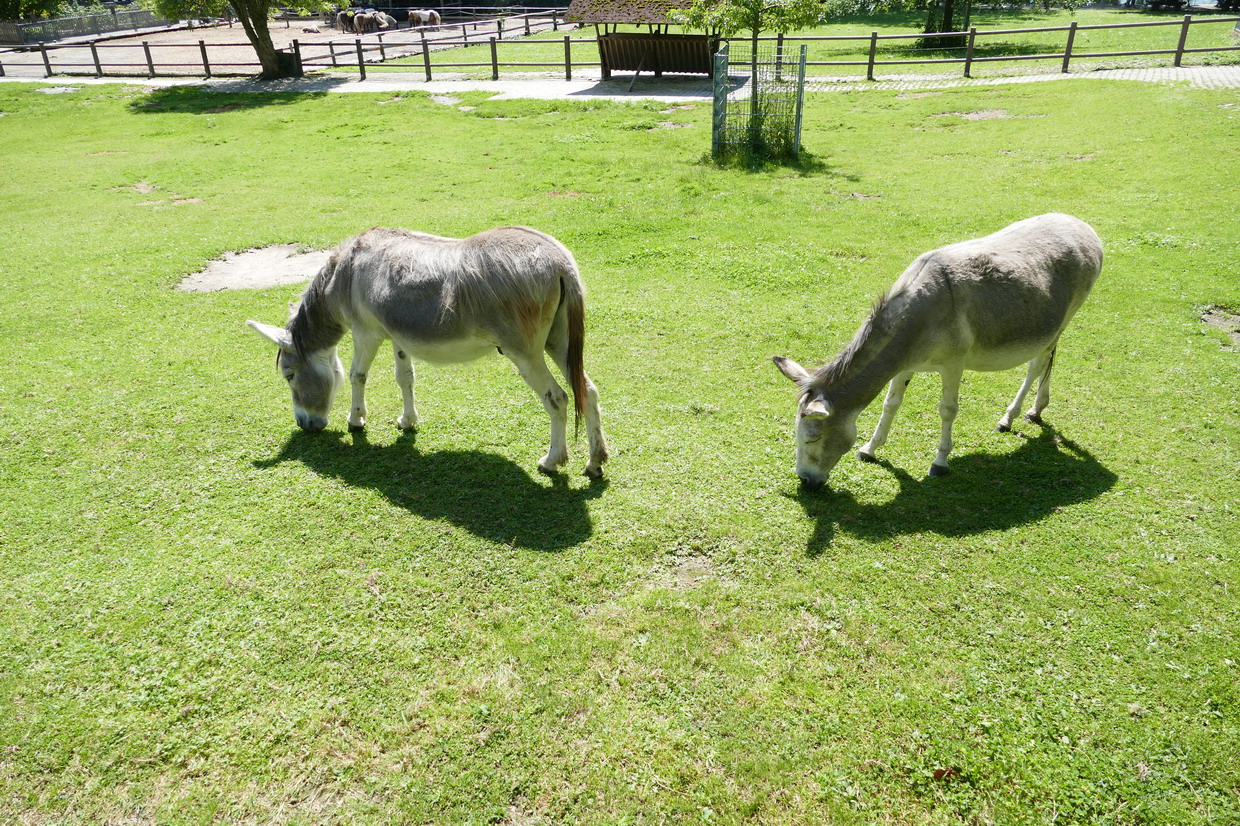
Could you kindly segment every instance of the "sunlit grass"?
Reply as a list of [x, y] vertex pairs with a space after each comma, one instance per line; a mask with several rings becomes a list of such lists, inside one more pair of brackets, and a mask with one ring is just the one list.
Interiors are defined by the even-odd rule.
[[[0, 822], [587, 823], [1222, 823], [1240, 818], [1234, 766], [1240, 765], [1240, 645], [1237, 641], [1240, 355], [1199, 319], [1204, 306], [1238, 307], [1235, 93], [1104, 82], [964, 89], [909, 98], [882, 92], [810, 96], [804, 141], [814, 163], [757, 173], [708, 165], [709, 107], [562, 101], [493, 101], [471, 92], [449, 107], [421, 95], [237, 95], [105, 85], [57, 95], [0, 83], [0, 147], [10, 172], [0, 190], [0, 316], [7, 353], [0, 374], [0, 566]], [[411, 438], [394, 430], [400, 397], [384, 368], [372, 371], [370, 431], [348, 435], [342, 400], [326, 433], [299, 434], [269, 348], [242, 325], [246, 317], [279, 323], [299, 288], [188, 295], [172, 286], [223, 252], [284, 242], [323, 248], [374, 224], [460, 235], [513, 222], [552, 232], [575, 252], [589, 289], [586, 367], [599, 385], [613, 455], [604, 484], [535, 472], [548, 435], [544, 411], [504, 359], [419, 369], [420, 430]], [[1060, 346], [1047, 427], [992, 433], [1020, 371], [966, 377], [951, 476], [925, 479], [937, 435], [937, 380], [917, 378], [878, 466], [844, 461], [823, 493], [802, 495], [792, 472], [794, 391], [768, 361], [777, 352], [811, 365], [830, 357], [860, 324], [870, 303], [919, 252], [1054, 209], [1091, 221], [1108, 248], [1103, 277]]]

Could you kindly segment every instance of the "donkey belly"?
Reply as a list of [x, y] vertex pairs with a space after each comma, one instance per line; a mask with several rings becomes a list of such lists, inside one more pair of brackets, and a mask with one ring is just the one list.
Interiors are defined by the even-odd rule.
[[998, 347], [972, 349], [965, 355], [964, 368], [972, 371], [1002, 371], [1023, 365], [1047, 351], [1056, 340], [1057, 335], [1048, 339], [1032, 342], [1028, 342]]
[[478, 336], [469, 336], [464, 338], [429, 341], [408, 340], [394, 337], [392, 342], [402, 351], [423, 362], [444, 364], [468, 362], [497, 352], [498, 344], [491, 339]]

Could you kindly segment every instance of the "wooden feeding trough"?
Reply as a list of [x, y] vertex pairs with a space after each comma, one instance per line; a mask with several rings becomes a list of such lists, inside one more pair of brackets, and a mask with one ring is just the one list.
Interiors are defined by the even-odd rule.
[[[689, 0], [572, 0], [566, 12], [566, 20], [582, 24], [593, 24], [599, 32], [597, 39], [603, 80], [610, 80], [613, 71], [634, 71], [633, 81], [643, 70], [659, 77], [666, 73], [712, 75], [712, 56], [719, 47], [720, 37], [708, 34], [671, 34], [669, 29], [672, 24], [670, 12], [688, 7]], [[649, 27], [648, 32], [620, 32], [615, 29], [622, 24]]]

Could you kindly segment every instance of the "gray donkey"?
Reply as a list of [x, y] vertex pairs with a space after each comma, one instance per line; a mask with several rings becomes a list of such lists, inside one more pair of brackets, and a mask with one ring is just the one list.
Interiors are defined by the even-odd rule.
[[497, 351], [513, 361], [550, 416], [551, 446], [537, 467], [551, 474], [567, 462], [566, 427], [568, 398], [547, 367], [543, 354], [548, 352], [573, 390], [577, 420], [585, 416], [589, 453], [584, 475], [598, 478], [609, 455], [601, 424], [597, 389], [583, 370], [584, 290], [574, 258], [562, 244], [550, 236], [526, 227], [503, 227], [459, 240], [388, 228], [374, 228], [340, 244], [306, 290], [284, 329], [250, 320], [246, 324], [279, 347], [278, 367], [291, 387], [296, 424], [310, 432], [324, 429], [335, 393], [345, 376], [336, 348], [347, 329], [352, 333], [354, 351], [350, 373], [352, 400], [348, 422], [351, 432], [364, 429], [366, 416], [365, 387], [368, 370], [382, 341], [392, 339], [395, 355], [395, 372], [405, 408], [396, 425], [404, 430], [416, 427], [412, 358], [435, 363], [466, 362]]
[[796, 471], [804, 486], [812, 490], [824, 485], [831, 470], [856, 441], [856, 416], [890, 383], [877, 428], [858, 454], [863, 461], [876, 461], [875, 452], [886, 442], [889, 429], [913, 373], [933, 371], [942, 376], [941, 437], [929, 475], [944, 476], [952, 446], [951, 431], [958, 409], [958, 396], [963, 370], [988, 371], [1004, 370], [1028, 362], [1027, 374], [1014, 400], [999, 421], [997, 430], [1007, 432], [1035, 380], [1039, 386], [1027, 419], [1038, 424], [1049, 399], [1050, 376], [1058, 339], [1089, 293], [1101, 270], [1103, 252], [1100, 238], [1086, 222], [1064, 214], [1048, 214], [1020, 221], [987, 237], [946, 246], [920, 255], [878, 302], [849, 345], [829, 364], [811, 373], [786, 357], [773, 357], [778, 369], [801, 388], [797, 419]]

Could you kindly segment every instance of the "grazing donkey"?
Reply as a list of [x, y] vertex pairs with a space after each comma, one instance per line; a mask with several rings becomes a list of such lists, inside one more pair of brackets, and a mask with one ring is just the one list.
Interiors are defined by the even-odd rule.
[[860, 460], [874, 462], [876, 450], [883, 445], [913, 373], [935, 371], [942, 376], [941, 439], [929, 475], [944, 476], [952, 446], [951, 429], [958, 410], [958, 392], [964, 370], [991, 371], [1008, 369], [1028, 361], [1027, 375], [1014, 400], [999, 421], [997, 430], [1007, 432], [1035, 379], [1040, 384], [1028, 420], [1037, 423], [1049, 400], [1050, 375], [1058, 339], [1085, 299], [1100, 272], [1103, 255], [1100, 239], [1087, 223], [1065, 214], [1048, 214], [1020, 221], [987, 237], [955, 244], [920, 255], [878, 302], [849, 345], [831, 363], [811, 373], [786, 357], [773, 357], [778, 369], [801, 388], [798, 408], [796, 470], [805, 488], [820, 488], [837, 462], [855, 443], [857, 415], [878, 395], [884, 384], [890, 383], [875, 433], [859, 452]]
[[336, 351], [347, 328], [352, 333], [354, 350], [350, 375], [353, 396], [348, 421], [350, 431], [362, 431], [366, 421], [365, 385], [369, 368], [382, 341], [393, 340], [396, 380], [402, 392], [404, 409], [396, 424], [403, 429], [415, 428], [418, 418], [414, 403], [412, 358], [441, 363], [466, 362], [497, 351], [513, 361], [550, 416], [551, 446], [537, 467], [551, 474], [567, 462], [566, 428], [568, 396], [549, 371], [543, 352], [549, 353], [573, 391], [577, 421], [585, 417], [589, 452], [585, 475], [600, 478], [608, 453], [601, 423], [597, 389], [583, 369], [584, 290], [573, 255], [551, 236], [526, 227], [502, 227], [459, 240], [396, 229], [374, 228], [340, 244], [309, 286], [284, 329], [250, 320], [247, 325], [279, 347], [278, 366], [291, 387], [296, 423], [310, 433], [324, 429], [335, 393], [345, 375]]

